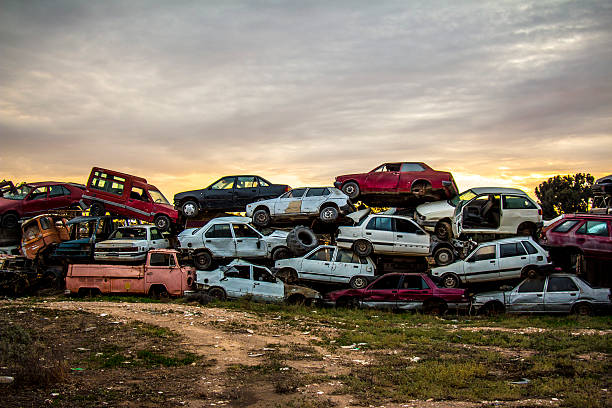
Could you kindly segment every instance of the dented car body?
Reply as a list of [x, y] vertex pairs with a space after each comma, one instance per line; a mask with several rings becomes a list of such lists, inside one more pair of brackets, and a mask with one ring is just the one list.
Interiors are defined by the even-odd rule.
[[162, 249], [169, 248], [170, 244], [168, 239], [164, 238], [155, 225], [134, 225], [132, 226], [120, 227], [113, 232], [107, 240], [99, 242], [95, 245], [94, 259], [97, 261], [111, 261], [115, 262], [130, 261], [144, 261], [149, 250], [154, 249]]
[[65, 219], [62, 219], [48, 215], [41, 215], [25, 221], [22, 225], [22, 231], [21, 250], [23, 255], [29, 259], [34, 259], [41, 254], [52, 249], [57, 244], [69, 240], [69, 231]]

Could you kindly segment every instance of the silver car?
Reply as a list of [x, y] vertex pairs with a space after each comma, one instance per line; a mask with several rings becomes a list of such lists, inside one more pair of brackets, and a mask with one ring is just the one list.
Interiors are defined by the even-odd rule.
[[487, 314], [504, 312], [511, 313], [574, 313], [585, 315], [602, 310], [610, 310], [612, 298], [612, 291], [607, 288], [594, 288], [588, 283], [576, 275], [560, 273], [556, 273], [548, 276], [525, 280], [513, 289], [509, 291], [489, 292], [476, 295], [472, 301], [472, 312]]

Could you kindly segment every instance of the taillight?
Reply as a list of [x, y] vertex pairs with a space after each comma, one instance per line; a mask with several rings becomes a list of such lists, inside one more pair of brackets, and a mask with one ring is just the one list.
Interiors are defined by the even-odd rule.
[[290, 186], [286, 186], [285, 192], [287, 192], [291, 190], [291, 187]]

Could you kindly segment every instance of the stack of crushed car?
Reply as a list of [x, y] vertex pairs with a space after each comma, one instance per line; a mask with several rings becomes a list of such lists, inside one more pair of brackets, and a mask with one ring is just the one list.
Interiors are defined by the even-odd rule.
[[[47, 182], [15, 185], [9, 182], [0, 182], [0, 223], [3, 231], [14, 231], [22, 220], [20, 249], [0, 241], [2, 288], [19, 293], [30, 287], [65, 283], [67, 294], [120, 293], [177, 296], [201, 294], [220, 299], [246, 297], [256, 300], [301, 303], [320, 301], [331, 305], [371, 307], [443, 313], [449, 309], [494, 312], [571, 312], [588, 313], [610, 306], [610, 289], [593, 289], [581, 277], [581, 261], [595, 253], [612, 258], [612, 215], [567, 215], [544, 227], [541, 247], [539, 237], [543, 224], [541, 207], [520, 189], [475, 187], [459, 194], [451, 173], [433, 170], [424, 163], [385, 163], [368, 173], [337, 176], [333, 186], [292, 188], [254, 175], [225, 176], [205, 188], [175, 194], [173, 206], [158, 189], [143, 178], [98, 167], [92, 169], [86, 185]], [[525, 279], [511, 291], [479, 294], [482, 290]], [[563, 234], [574, 236], [574, 244], [561, 244]], [[388, 210], [375, 212], [374, 207]]]

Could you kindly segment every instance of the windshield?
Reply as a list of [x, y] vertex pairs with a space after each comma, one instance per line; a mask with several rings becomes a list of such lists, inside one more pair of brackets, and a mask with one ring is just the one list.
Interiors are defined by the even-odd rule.
[[449, 200], [448, 201], [449, 204], [455, 207], [459, 204], [460, 201], [468, 201], [475, 197], [477, 195], [471, 190], [467, 190]]
[[129, 239], [138, 239], [147, 240], [147, 233], [145, 228], [121, 228], [112, 233], [109, 238], [110, 240]]
[[170, 204], [168, 201], [160, 191], [151, 189], [150, 188], [149, 193], [154, 203]]
[[24, 184], [22, 185], [17, 187], [16, 190], [17, 190], [16, 194], [8, 193], [3, 194], [3, 198], [14, 200], [23, 200], [33, 189], [33, 187]]

